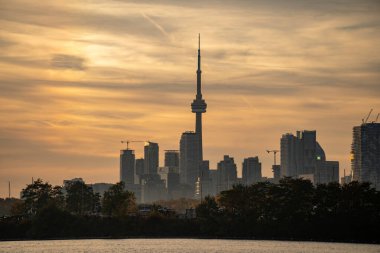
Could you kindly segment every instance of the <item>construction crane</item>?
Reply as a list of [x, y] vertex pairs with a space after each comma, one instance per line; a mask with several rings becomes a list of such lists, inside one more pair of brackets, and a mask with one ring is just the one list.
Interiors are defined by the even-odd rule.
[[271, 153], [275, 154], [274, 155], [274, 165], [276, 165], [276, 155], [279, 151], [280, 153], [280, 150], [266, 150], [268, 154]]
[[362, 118], [362, 123], [365, 124], [366, 124], [373, 110], [374, 109], [371, 109], [368, 115], [365, 120], [363, 119]]
[[121, 143], [126, 143], [127, 145], [127, 151], [129, 148], [129, 143], [142, 142], [147, 142], [145, 141], [131, 140], [122, 140]]

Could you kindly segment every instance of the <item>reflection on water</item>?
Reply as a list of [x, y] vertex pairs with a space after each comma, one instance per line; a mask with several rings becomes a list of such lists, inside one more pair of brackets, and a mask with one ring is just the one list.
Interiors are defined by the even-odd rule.
[[149, 252], [170, 253], [178, 252], [183, 253], [225, 253], [249, 252], [262, 253], [320, 253], [324, 252], [335, 253], [380, 253], [380, 245], [357, 244], [337, 243], [307, 242], [271, 241], [249, 240], [225, 240], [193, 239], [96, 239], [91, 240], [61, 240], [39, 241], [22, 241], [0, 242], [0, 252], [14, 252], [43, 253], [58, 252], [86, 252], [90, 253], [95, 252], [118, 252], [147, 253]]

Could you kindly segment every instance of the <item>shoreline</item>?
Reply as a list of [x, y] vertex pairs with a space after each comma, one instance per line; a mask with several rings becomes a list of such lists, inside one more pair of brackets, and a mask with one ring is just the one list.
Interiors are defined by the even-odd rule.
[[380, 241], [378, 242], [359, 241], [339, 240], [314, 240], [312, 239], [308, 240], [304, 239], [290, 238], [263, 238], [241, 237], [216, 237], [204, 236], [200, 237], [188, 236], [190, 237], [182, 236], [177, 237], [173, 236], [130, 236], [122, 237], [104, 236], [102, 237], [75, 237], [39, 238], [31, 238], [3, 239], [5, 238], [0, 239], [0, 243], [3, 242], [9, 242], [32, 241], [54, 241], [77, 240], [117, 240], [140, 239], [152, 240], [161, 239], [167, 239], [200, 240], [231, 240], [254, 241], [268, 241], [291, 242], [304, 242], [327, 243], [334, 243], [357, 244], [380, 245]]

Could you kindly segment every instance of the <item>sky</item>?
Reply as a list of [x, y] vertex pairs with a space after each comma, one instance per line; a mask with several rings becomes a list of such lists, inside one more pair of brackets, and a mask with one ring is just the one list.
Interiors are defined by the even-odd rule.
[[[327, 160], [339, 160], [341, 174], [350, 172], [350, 150], [353, 126], [359, 125], [372, 107], [374, 111], [370, 121], [380, 112], [380, 2], [367, 0], [303, 0], [230, 1], [222, 0], [201, 1], [169, 0], [160, 1], [146, 0], [133, 1], [115, 0], [61, 0], [49, 1], [15, 0], [0, 0], [0, 197], [8, 196], [8, 180], [12, 186], [12, 196], [19, 197], [19, 191], [34, 179], [41, 178], [55, 185], [61, 185], [64, 179], [82, 177], [87, 183], [104, 182], [117, 182], [119, 178], [119, 151], [125, 147], [120, 140], [148, 140], [158, 142], [160, 149], [160, 164], [163, 165], [163, 150], [178, 149], [181, 132], [195, 129], [195, 115], [191, 113], [190, 105], [196, 93], [196, 69], [198, 32], [201, 37], [203, 95], [208, 105], [207, 113], [203, 114], [203, 134], [204, 158], [210, 160], [211, 170], [227, 154], [235, 158], [240, 176], [243, 157], [259, 156], [264, 176], [272, 177], [273, 154], [267, 154], [266, 149], [279, 149], [281, 134], [303, 130], [317, 130], [317, 140], [325, 150]], [[142, 157], [143, 143], [132, 143], [130, 147], [135, 149], [137, 158]]]

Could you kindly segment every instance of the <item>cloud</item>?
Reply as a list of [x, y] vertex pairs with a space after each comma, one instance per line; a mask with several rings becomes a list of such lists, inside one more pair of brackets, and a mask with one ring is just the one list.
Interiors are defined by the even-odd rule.
[[51, 61], [51, 66], [55, 68], [62, 69], [81, 70], [85, 70], [85, 65], [84, 67], [85, 59], [80, 57], [69, 55], [59, 54], [55, 54], [57, 55], [53, 55]]
[[[41, 5], [29, 0], [0, 1], [0, 46], [2, 53], [0, 57], [0, 117], [7, 120], [0, 122], [0, 163], [0, 178], [15, 177], [13, 181], [28, 182], [35, 169], [42, 178], [60, 183], [63, 178], [82, 176], [89, 181], [102, 180], [115, 183], [118, 179], [118, 152], [122, 138], [150, 139], [158, 141], [161, 149], [177, 149], [180, 133], [194, 128], [194, 117], [190, 109], [196, 86], [197, 34], [201, 32], [203, 93], [209, 108], [204, 117], [204, 132], [205, 158], [210, 159], [212, 169], [225, 153], [234, 156], [238, 167], [244, 157], [258, 155], [263, 163], [263, 174], [270, 177], [272, 158], [265, 153], [265, 149], [279, 147], [280, 134], [305, 129], [315, 129], [329, 159], [339, 159], [342, 167], [348, 169], [352, 126], [357, 124], [370, 107], [379, 112], [380, 79], [378, 47], [380, 35], [377, 31], [380, 23], [379, 2], [370, 0], [356, 1], [269, 0], [205, 1], [166, 0], [118, 1], [94, 0], [85, 2], [70, 0], [49, 1]], [[136, 146], [136, 153], [142, 156], [142, 150]], [[71, 156], [75, 158], [64, 164]]]

